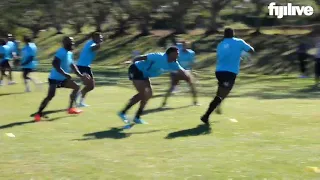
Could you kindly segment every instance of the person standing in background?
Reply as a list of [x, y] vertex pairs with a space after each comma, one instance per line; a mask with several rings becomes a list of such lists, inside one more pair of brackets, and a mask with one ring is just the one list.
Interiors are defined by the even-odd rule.
[[307, 44], [303, 42], [298, 46], [297, 52], [299, 63], [300, 71], [301, 73], [300, 78], [306, 78], [307, 76], [306, 71], [306, 67], [307, 63], [306, 60], [308, 57], [309, 56], [307, 52], [308, 51]]
[[318, 87], [319, 86], [320, 74], [320, 35], [316, 40], [316, 44], [315, 48], [316, 46], [315, 62], [315, 87]]

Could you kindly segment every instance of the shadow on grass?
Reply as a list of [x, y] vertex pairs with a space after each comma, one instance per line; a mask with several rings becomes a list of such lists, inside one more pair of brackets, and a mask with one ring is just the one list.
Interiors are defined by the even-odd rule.
[[163, 108], [161, 107], [152, 109], [148, 109], [143, 112], [143, 115], [155, 113], [167, 111], [174, 110], [182, 109], [190, 107], [192, 107], [192, 105], [186, 105], [188, 106], [183, 106], [175, 108], [169, 108], [171, 107]]
[[194, 128], [182, 130], [170, 133], [167, 135], [166, 139], [172, 139], [182, 137], [197, 136], [202, 135], [206, 135], [211, 133], [212, 131], [211, 127], [207, 125], [201, 124]]
[[124, 131], [123, 127], [114, 127], [108, 130], [96, 132], [86, 134], [82, 135], [86, 138], [80, 139], [76, 139], [76, 141], [83, 141], [90, 140], [105, 139], [107, 138], [112, 139], [122, 139], [127, 138], [134, 134], [145, 134], [152, 133], [160, 131], [161, 130], [154, 130], [143, 132], [133, 132], [135, 133], [124, 132]]
[[23, 92], [17, 92], [15, 93], [6, 93], [0, 94], [0, 98], [2, 96], [6, 96], [13, 95], [26, 94]]
[[[49, 118], [47, 116], [51, 114], [59, 113], [60, 112], [64, 112], [65, 111], [66, 112], [68, 110], [64, 109], [58, 109], [58, 110], [44, 111], [42, 114], [42, 116], [45, 118]], [[32, 114], [31, 113], [30, 117], [34, 117], [35, 116], [37, 112], [36, 112]]]
[[[29, 121], [15, 122], [8, 124], [0, 126], [0, 129], [5, 129], [14, 127], [18, 126], [22, 126], [28, 124], [37, 123], [37, 122], [33, 121], [35, 120], [31, 120]], [[38, 123], [44, 122], [50, 122], [59, 120], [64, 118], [71, 117], [69, 116], [61, 116], [63, 117], [58, 117], [50, 119], [42, 120], [44, 121], [38, 122]]]

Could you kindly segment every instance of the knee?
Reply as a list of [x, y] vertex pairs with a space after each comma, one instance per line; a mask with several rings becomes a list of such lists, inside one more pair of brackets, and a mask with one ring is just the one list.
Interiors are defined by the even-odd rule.
[[78, 91], [77, 92], [80, 90], [80, 86], [76, 84], [74, 88], [74, 91]]
[[94, 84], [90, 84], [88, 87], [88, 90], [91, 91], [95, 88], [95, 85]]
[[150, 90], [147, 90], [145, 93], [145, 99], [148, 100], [151, 98], [152, 98], [153, 94], [153, 92], [150, 88]]

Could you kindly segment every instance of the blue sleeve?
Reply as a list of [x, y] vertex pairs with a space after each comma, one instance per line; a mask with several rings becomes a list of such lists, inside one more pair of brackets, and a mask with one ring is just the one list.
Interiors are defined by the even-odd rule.
[[183, 70], [185, 69], [181, 67], [180, 64], [176, 61], [177, 62], [173, 62], [169, 64], [170, 70], [173, 71]]
[[4, 47], [0, 46], [0, 54], [3, 54], [4, 56], [5, 52]]
[[243, 40], [241, 40], [241, 45], [243, 50], [247, 52], [250, 50], [251, 50], [255, 49], [252, 47]]
[[55, 55], [56, 58], [57, 56], [58, 60], [59, 58], [61, 62], [64, 58], [63, 55], [63, 52], [60, 50], [58, 50]]
[[146, 55], [147, 57], [147, 59], [145, 60], [149, 61], [156, 60], [159, 56], [160, 55], [155, 53], [151, 53]]
[[195, 52], [193, 50], [191, 54], [192, 58], [192, 62], [195, 62]]

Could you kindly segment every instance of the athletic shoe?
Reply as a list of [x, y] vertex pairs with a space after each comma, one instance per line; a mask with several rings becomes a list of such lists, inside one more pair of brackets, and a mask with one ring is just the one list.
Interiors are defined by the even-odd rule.
[[83, 112], [82, 110], [75, 108], [71, 108], [69, 109], [68, 110], [68, 114], [79, 114]]
[[125, 113], [120, 113], [122, 112], [118, 113], [118, 115], [122, 120], [125, 124], [129, 124], [129, 119], [128, 121], [127, 117]]
[[37, 114], [34, 116], [34, 120], [37, 122], [41, 121], [41, 115], [40, 114]]
[[82, 102], [81, 101], [78, 105], [77, 103], [77, 107], [89, 107], [91, 105], [88, 105]]
[[209, 125], [209, 121], [208, 117], [203, 116], [202, 115], [201, 120], [204, 124]]
[[13, 85], [17, 83], [15, 81], [11, 81], [7, 83], [9, 84], [7, 85]]
[[132, 121], [136, 124], [148, 124], [148, 123], [139, 118], [136, 118]]

